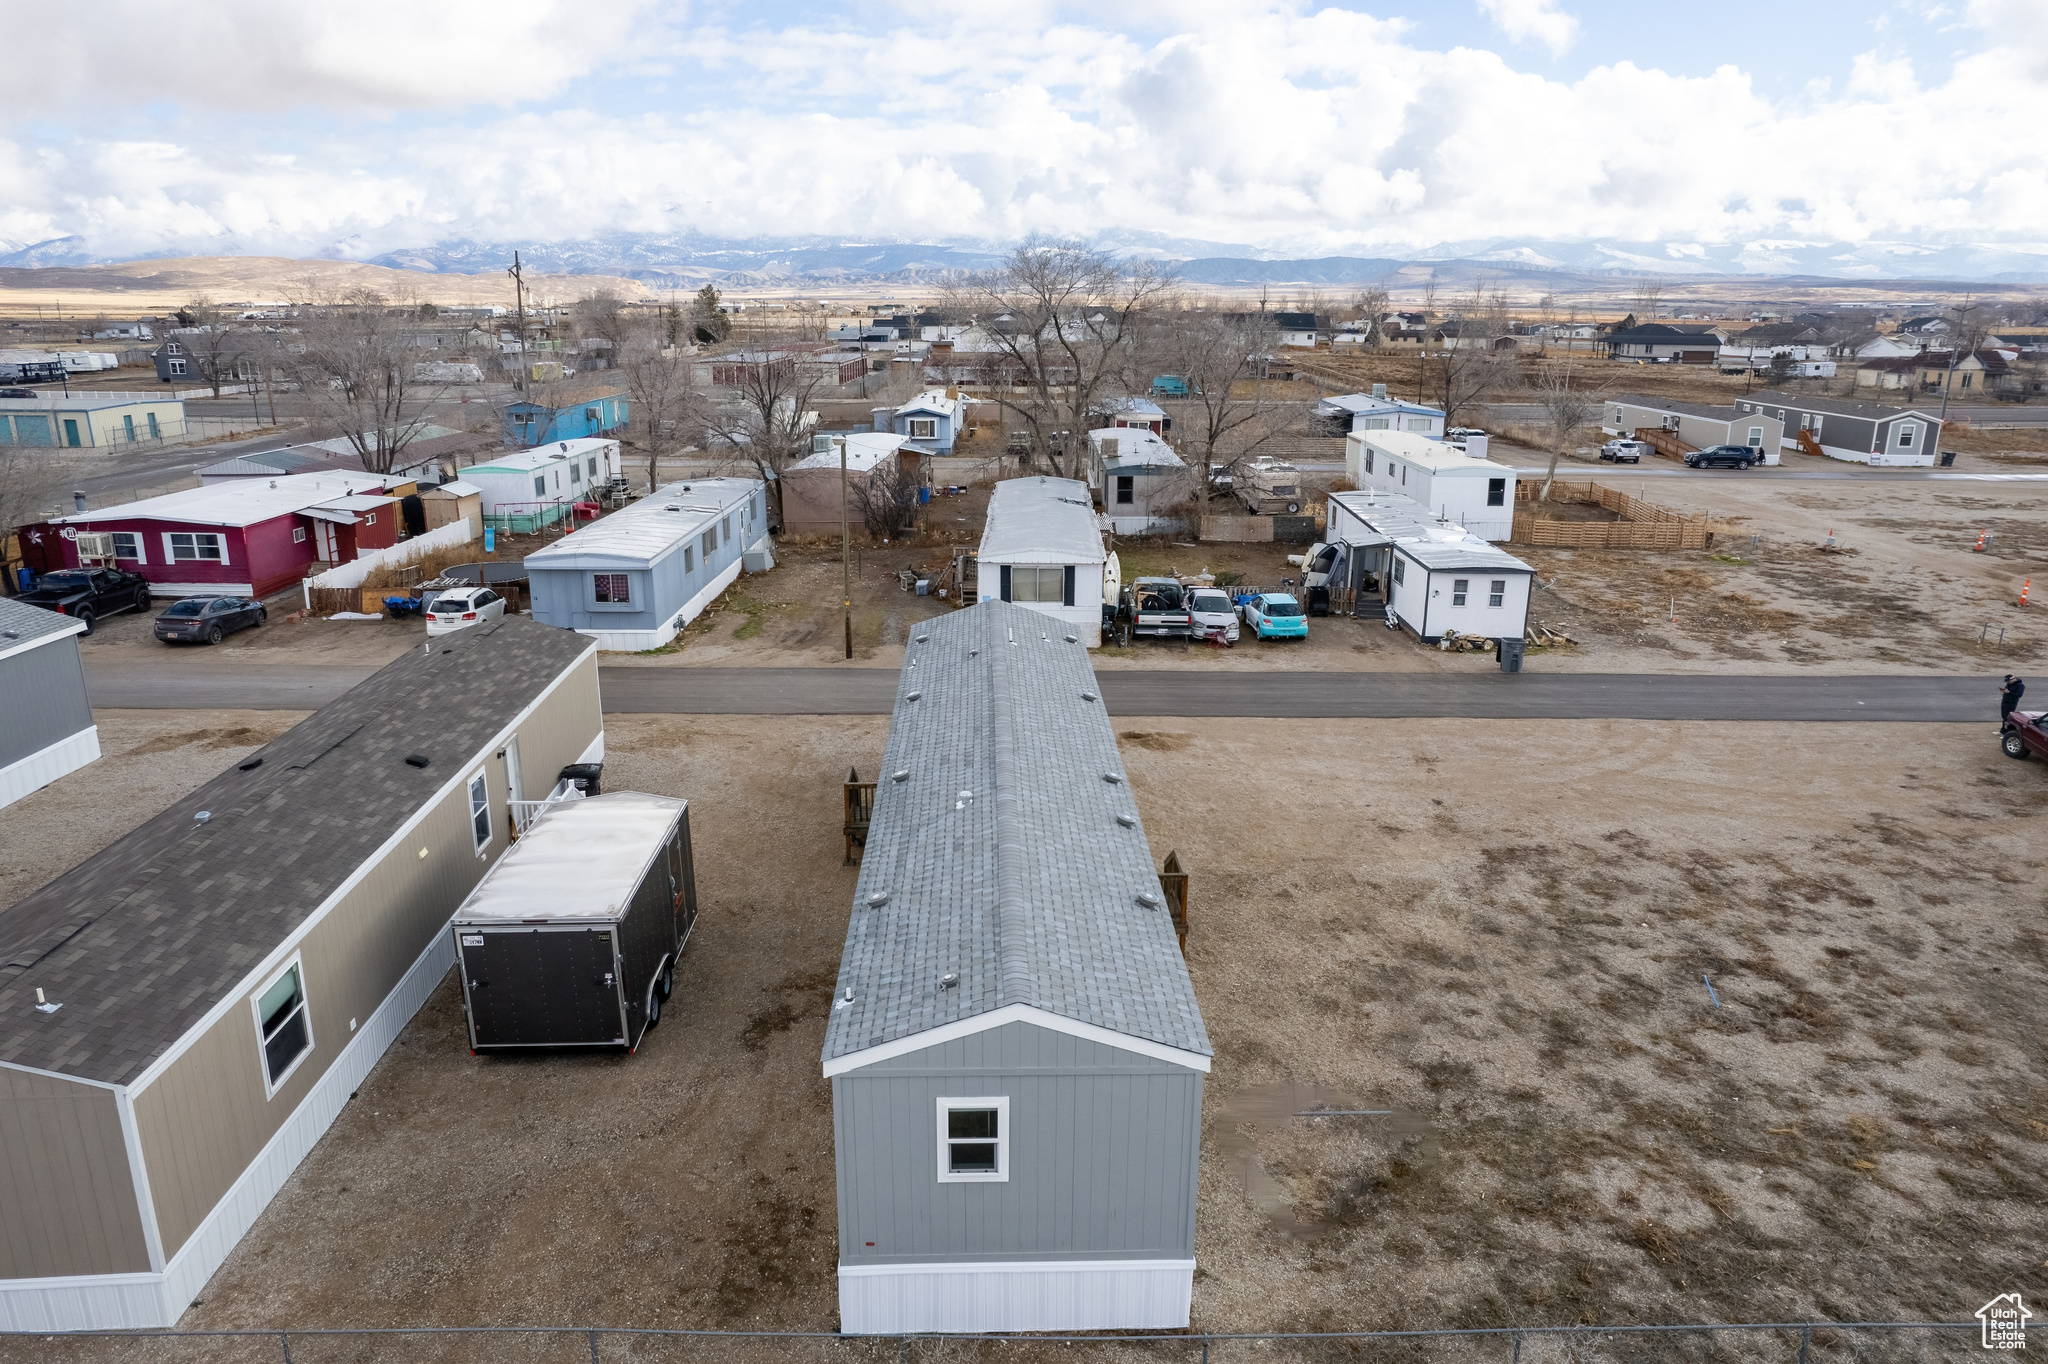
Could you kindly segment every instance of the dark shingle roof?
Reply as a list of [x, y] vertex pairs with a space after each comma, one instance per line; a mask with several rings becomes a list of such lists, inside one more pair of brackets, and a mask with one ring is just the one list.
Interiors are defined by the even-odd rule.
[[[592, 644], [574, 633], [516, 617], [436, 639], [431, 652], [410, 652], [120, 840], [0, 914], [0, 1062], [115, 1084], [131, 1081], [176, 1042], [296, 928]], [[36, 988], [65, 1007], [47, 1015], [34, 1009]], [[405, 763], [412, 753], [431, 759], [424, 770]]]
[[83, 628], [78, 621], [65, 615], [0, 596], [0, 654], [20, 649], [32, 642], [40, 641], [47, 637], [78, 633]]
[[[996, 600], [921, 625], [903, 670], [824, 1049], [826, 1061], [1017, 1004], [1206, 1057], [1211, 1051], [1169, 914], [1138, 903], [1140, 893], [1159, 899], [1159, 881], [1128, 781], [1103, 778], [1124, 771], [1105, 709], [1083, 644], [1066, 642], [1073, 629], [1051, 616]], [[957, 987], [939, 988], [946, 973], [958, 973]]]

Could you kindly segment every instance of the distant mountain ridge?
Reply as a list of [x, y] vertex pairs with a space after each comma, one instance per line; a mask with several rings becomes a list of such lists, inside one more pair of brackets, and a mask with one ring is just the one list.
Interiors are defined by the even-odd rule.
[[[1159, 260], [1192, 285], [1353, 287], [1382, 280], [1407, 286], [1434, 273], [1451, 288], [1485, 277], [1568, 283], [1636, 278], [1693, 281], [1745, 278], [2027, 284], [2048, 281], [2048, 243], [1930, 245], [1894, 242], [1830, 243], [1772, 239], [1727, 243], [1608, 239], [1578, 242], [1501, 238], [1444, 243], [1396, 256], [1304, 256], [1240, 244], [1207, 242], [1138, 231], [1102, 234], [1094, 244], [1123, 258]], [[353, 239], [317, 253], [323, 259], [431, 274], [496, 272], [507, 266], [515, 250], [536, 275], [616, 275], [655, 289], [695, 289], [708, 282], [731, 287], [931, 285], [999, 263], [1011, 244], [989, 241], [902, 242], [824, 236], [726, 239], [689, 231], [678, 233], [608, 233], [578, 240], [522, 242], [456, 239], [373, 254]], [[77, 237], [19, 245], [0, 241], [0, 267], [31, 269], [117, 264], [171, 254], [112, 256], [94, 253]], [[177, 252], [218, 257], [253, 254], [230, 240], [179, 242]]]

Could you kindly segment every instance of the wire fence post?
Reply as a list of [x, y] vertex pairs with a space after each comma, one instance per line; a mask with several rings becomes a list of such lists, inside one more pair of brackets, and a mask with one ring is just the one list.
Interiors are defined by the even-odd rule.
[[1812, 1326], [1808, 1324], [1803, 1326], [1800, 1346], [1798, 1356], [1798, 1364], [1808, 1364], [1808, 1357], [1812, 1334]]
[[292, 1364], [292, 1358], [289, 1340], [289, 1334], [285, 1332], [279, 1332], [279, 1338], [282, 1352], [283, 1364]]
[[908, 1335], [900, 1339], [899, 1346], [899, 1364], [910, 1364], [910, 1349], [911, 1339]]
[[1202, 1339], [1201, 1354], [1201, 1364], [1209, 1364], [1209, 1341], [1206, 1336]]
[[599, 1351], [598, 1332], [594, 1328], [587, 1333], [589, 1351], [591, 1364], [599, 1364]]
[[1522, 1332], [1514, 1331], [1512, 1338], [1512, 1364], [1519, 1364], [1523, 1340]]

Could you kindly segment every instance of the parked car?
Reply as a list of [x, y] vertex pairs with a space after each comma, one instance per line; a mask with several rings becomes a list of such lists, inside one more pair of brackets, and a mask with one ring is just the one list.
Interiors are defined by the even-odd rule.
[[1445, 442], [1456, 448], [1462, 449], [1466, 448], [1468, 439], [1473, 436], [1486, 437], [1488, 433], [1478, 428], [1455, 427], [1447, 430], [1445, 434]]
[[1229, 596], [1219, 588], [1195, 588], [1188, 595], [1188, 604], [1196, 634], [1207, 638], [1219, 630], [1226, 645], [1234, 645], [1240, 635], [1239, 620]]
[[1258, 639], [1277, 638], [1306, 638], [1308, 633], [1307, 617], [1301, 605], [1293, 595], [1282, 593], [1267, 593], [1247, 597], [1240, 606], [1243, 623]]
[[2032, 756], [2048, 760], [2048, 712], [2022, 712], [2016, 710], [2008, 714], [2001, 735], [2001, 749], [2009, 758], [2022, 759]]
[[437, 636], [491, 620], [503, 619], [506, 609], [505, 600], [488, 587], [475, 586], [444, 593], [437, 597], [425, 614], [428, 636]]
[[149, 583], [143, 576], [116, 569], [98, 567], [58, 570], [38, 575], [31, 590], [21, 595], [21, 602], [77, 618], [84, 624], [84, 635], [92, 634], [98, 618], [127, 610], [146, 611], [152, 606]]
[[1759, 449], [1745, 445], [1723, 444], [1688, 453], [1684, 457], [1684, 462], [1688, 467], [1701, 468], [1715, 467], [1748, 468], [1762, 462], [1763, 456]]
[[166, 643], [201, 642], [211, 645], [220, 643], [226, 635], [242, 628], [261, 627], [267, 620], [267, 610], [259, 601], [236, 597], [188, 597], [176, 601], [155, 620], [153, 631], [155, 638]]
[[1616, 439], [1602, 445], [1597, 456], [1600, 460], [1609, 462], [1639, 464], [1644, 456], [1653, 449], [1646, 442], [1630, 439]]
[[1125, 641], [1139, 635], [1187, 638], [1194, 632], [1193, 619], [1187, 605], [1187, 593], [1178, 580], [1168, 577], [1142, 577], [1122, 586], [1115, 618], [1115, 631]]
[[0, 388], [0, 399], [20, 399], [35, 398], [41, 395], [34, 389], [18, 387]]

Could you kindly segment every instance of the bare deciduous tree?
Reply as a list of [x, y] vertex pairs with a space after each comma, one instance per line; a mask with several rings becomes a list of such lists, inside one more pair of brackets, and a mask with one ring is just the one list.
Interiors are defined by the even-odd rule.
[[872, 540], [896, 539], [912, 528], [917, 512], [917, 495], [921, 480], [915, 467], [893, 457], [885, 460], [868, 475], [848, 481], [853, 513]]
[[811, 406], [826, 374], [817, 366], [796, 364], [796, 356], [766, 348], [721, 357], [720, 364], [729, 368], [731, 402], [711, 410], [706, 423], [711, 434], [728, 448], [735, 459], [752, 467], [756, 474], [770, 485], [778, 524], [782, 519], [781, 473], [792, 464], [810, 454], [810, 431], [815, 422]]
[[1172, 278], [1145, 261], [1127, 267], [1104, 253], [1073, 242], [1050, 241], [1034, 236], [1018, 246], [1002, 267], [968, 277], [948, 288], [947, 309], [956, 316], [971, 317], [982, 328], [1002, 370], [991, 395], [1005, 413], [1022, 421], [1061, 476], [1080, 466], [1080, 443], [1088, 412], [1100, 399], [1129, 388], [1135, 379], [1133, 345], [1142, 315], [1172, 285]]
[[1575, 385], [1572, 365], [1569, 356], [1564, 362], [1545, 364], [1534, 385], [1552, 447], [1539, 499], [1548, 501], [1560, 458], [1578, 432], [1591, 422], [1600, 409], [1601, 400], [1597, 392]]
[[223, 381], [233, 378], [244, 356], [247, 337], [233, 326], [228, 314], [203, 294], [186, 303], [176, 315], [186, 330], [175, 338], [191, 358], [199, 377], [210, 385], [213, 397], [220, 398]]
[[1383, 279], [1360, 289], [1355, 296], [1355, 305], [1364, 325], [1365, 344], [1378, 345], [1381, 327], [1380, 320], [1389, 309], [1389, 292]]
[[1505, 295], [1498, 290], [1489, 298], [1483, 281], [1478, 282], [1460, 312], [1455, 345], [1447, 336], [1436, 354], [1421, 362], [1423, 388], [1445, 415], [1446, 429], [1460, 425], [1459, 417], [1485, 393], [1513, 381], [1515, 364], [1512, 355], [1494, 351], [1491, 343], [1505, 326], [1506, 310]]
[[1662, 293], [1662, 285], [1655, 282], [1647, 282], [1639, 286], [1634, 298], [1636, 319], [1639, 325], [1656, 320]]
[[425, 356], [411, 341], [407, 322], [392, 315], [384, 298], [373, 290], [357, 288], [344, 293], [341, 300], [301, 319], [301, 347], [287, 357], [288, 368], [312, 414], [337, 426], [367, 472], [388, 473], [402, 465], [404, 452], [426, 428], [432, 403], [445, 392], [445, 384], [415, 381], [415, 364]]
[[1289, 414], [1268, 398], [1265, 383], [1252, 382], [1262, 360], [1277, 348], [1279, 337], [1271, 316], [1201, 307], [1152, 310], [1144, 327], [1140, 353], [1150, 362], [1145, 368], [1182, 378], [1189, 392], [1176, 402], [1178, 443], [1199, 469], [1195, 494], [1206, 515], [1213, 476], [1219, 467], [1230, 467], [1254, 452], [1285, 425]]
[[629, 398], [631, 431], [627, 439], [646, 459], [649, 492], [660, 486], [660, 461], [664, 455], [694, 443], [701, 436], [709, 408], [702, 394], [691, 382], [691, 356], [679, 346], [662, 344], [667, 338], [668, 321], [663, 319], [625, 339], [620, 366]]

